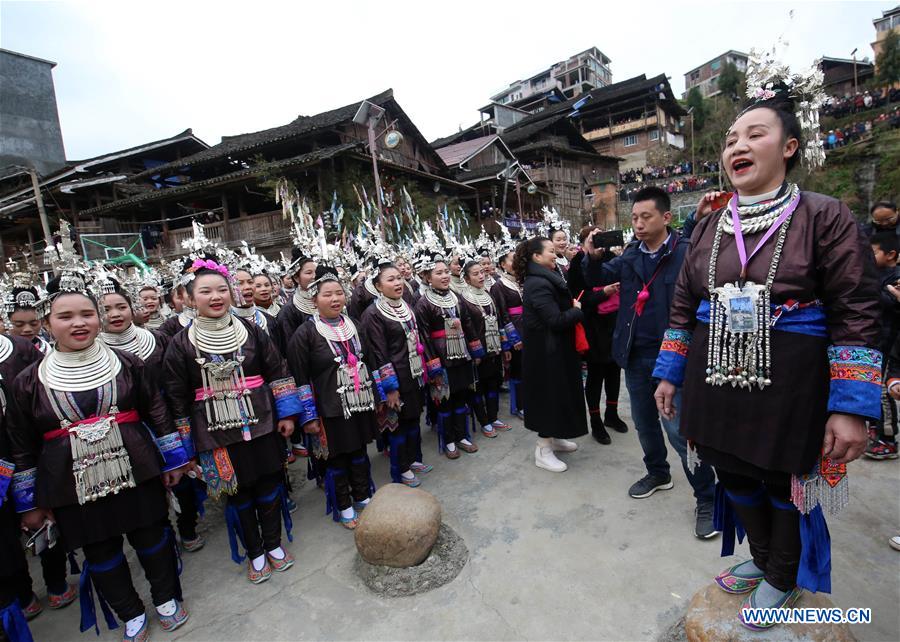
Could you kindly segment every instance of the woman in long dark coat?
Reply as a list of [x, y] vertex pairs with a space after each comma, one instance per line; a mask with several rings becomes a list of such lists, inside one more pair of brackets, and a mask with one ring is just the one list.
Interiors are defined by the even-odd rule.
[[575, 349], [575, 325], [583, 319], [580, 302], [571, 299], [565, 279], [556, 271], [556, 255], [550, 241], [544, 237], [535, 237], [520, 244], [515, 253], [514, 269], [518, 279], [523, 283], [523, 400], [525, 404], [525, 427], [539, 434], [535, 452], [535, 462], [538, 467], [555, 472], [564, 472], [568, 466], [556, 457], [555, 452], [574, 452], [578, 445], [568, 440], [588, 433], [584, 407], [580, 357]]
[[[601, 287], [589, 287], [586, 283], [582, 268], [583, 250], [579, 250], [573, 259], [567, 275], [567, 282], [571, 295], [577, 299], [580, 295], [585, 319], [584, 324], [589, 349], [584, 357], [587, 367], [587, 379], [585, 385], [585, 393], [593, 438], [601, 444], [611, 444], [611, 439], [605, 427], [610, 427], [621, 433], [627, 432], [627, 426], [618, 415], [618, 401], [621, 379], [621, 370], [612, 355], [612, 339], [618, 315], [619, 299], [619, 284], [615, 283]], [[587, 237], [600, 228], [589, 224], [583, 228], [579, 234], [580, 243], [584, 243]], [[601, 415], [600, 405], [604, 387], [606, 392], [605, 412]], [[615, 258], [615, 253], [607, 252], [601, 260], [605, 262]]]

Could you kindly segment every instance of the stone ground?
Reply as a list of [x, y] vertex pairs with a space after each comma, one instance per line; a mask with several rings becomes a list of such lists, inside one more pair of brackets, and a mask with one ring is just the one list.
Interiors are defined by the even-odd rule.
[[[231, 563], [220, 505], [210, 502], [203, 526], [208, 545], [199, 552], [185, 555], [182, 579], [191, 620], [172, 635], [152, 626], [154, 640], [636, 640], [670, 638], [692, 595], [729, 563], [719, 557], [719, 539], [700, 541], [693, 537], [693, 502], [690, 488], [672, 451], [674, 489], [639, 501], [626, 496], [628, 487], [644, 473], [636, 432], [613, 434], [613, 445], [601, 446], [588, 437], [579, 439], [580, 451], [565, 457], [569, 472], [554, 475], [533, 465], [534, 436], [517, 420], [509, 420], [514, 429], [494, 440], [479, 438], [480, 452], [451, 461], [436, 455], [436, 436], [425, 433], [426, 461], [436, 466], [420, 486], [441, 500], [445, 520], [464, 538], [472, 557], [458, 577], [446, 586], [412, 598], [379, 598], [368, 591], [354, 573], [354, 536], [324, 516], [324, 497], [311, 482], [299, 482], [306, 466], [301, 460], [291, 467], [297, 482], [293, 550], [298, 564], [259, 586], [247, 583], [244, 567]], [[834, 601], [840, 607], [872, 607], [873, 623], [852, 628], [859, 640], [900, 640], [900, 553], [888, 548], [887, 539], [900, 531], [900, 460], [881, 462], [862, 460], [850, 465], [852, 505], [829, 524], [833, 541]], [[36, 640], [95, 640], [93, 632], [78, 634], [78, 605], [57, 612], [46, 611], [30, 624]], [[388, 461], [371, 449], [376, 485], [389, 482]], [[138, 588], [151, 611], [148, 586], [131, 553], [129, 557]], [[111, 632], [101, 629], [100, 641], [121, 639], [121, 629]], [[44, 598], [39, 569], [34, 568], [36, 590]], [[629, 423], [627, 397], [623, 389], [623, 415]], [[746, 544], [738, 553], [747, 556]]]

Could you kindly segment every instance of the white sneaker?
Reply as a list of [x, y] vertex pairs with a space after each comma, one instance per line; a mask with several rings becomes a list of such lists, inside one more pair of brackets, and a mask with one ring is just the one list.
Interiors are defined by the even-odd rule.
[[552, 450], [558, 452], [575, 452], [578, 448], [578, 444], [570, 440], [553, 438], [552, 441]]
[[553, 472], [563, 472], [567, 470], [567, 465], [556, 457], [552, 448], [536, 446], [535, 451], [535, 463], [537, 467]]

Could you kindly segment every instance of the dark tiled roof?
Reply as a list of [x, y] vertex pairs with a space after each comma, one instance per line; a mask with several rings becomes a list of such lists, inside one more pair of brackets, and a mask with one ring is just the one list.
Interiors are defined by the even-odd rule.
[[461, 182], [466, 182], [478, 179], [490, 177], [496, 177], [499, 173], [503, 172], [506, 167], [506, 163], [500, 163], [476, 168], [468, 171], [459, 169], [453, 171], [454, 180]]
[[97, 214], [130, 206], [181, 195], [219, 184], [233, 182], [290, 167], [309, 165], [361, 147], [360, 143], [355, 142], [343, 144], [280, 160], [258, 164], [250, 167], [204, 180], [189, 183], [175, 187], [157, 189], [96, 207], [84, 210], [80, 214], [86, 215]]
[[[174, 173], [187, 166], [195, 167], [219, 160], [233, 155], [240, 154], [275, 143], [308, 134], [352, 120], [362, 101], [358, 101], [348, 105], [312, 116], [300, 116], [289, 124], [266, 129], [261, 131], [231, 136], [223, 136], [222, 141], [206, 150], [180, 160], [150, 169], [134, 177], [138, 179], [156, 176], [162, 173]], [[381, 106], [393, 101], [393, 91], [389, 89], [368, 99], [368, 101]], [[415, 134], [422, 138], [422, 142], [427, 143], [412, 123], [407, 119], [406, 126], [411, 126]]]
[[666, 88], [666, 100], [672, 103], [679, 113], [683, 111], [672, 93], [666, 76], [662, 74], [649, 79], [643, 74], [636, 77], [600, 88], [591, 91], [537, 113], [522, 120], [506, 129], [507, 135], [521, 128], [530, 126], [543, 120], [570, 114], [574, 109], [576, 102], [585, 101], [580, 111], [587, 112], [603, 106], [610, 105], [636, 95], [649, 92], [658, 84], [664, 84]]

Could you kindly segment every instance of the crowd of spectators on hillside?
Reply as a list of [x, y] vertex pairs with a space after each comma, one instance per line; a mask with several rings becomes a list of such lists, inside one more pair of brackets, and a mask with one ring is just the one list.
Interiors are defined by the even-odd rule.
[[900, 89], [884, 87], [884, 88], [859, 92], [854, 95], [838, 96], [829, 96], [820, 111], [820, 115], [839, 118], [869, 110], [881, 108], [891, 103], [900, 102]]
[[620, 184], [642, 183], [648, 181], [670, 178], [679, 179], [697, 174], [717, 173], [719, 168], [718, 161], [702, 161], [697, 163], [696, 173], [691, 162], [686, 161], [665, 166], [654, 166], [650, 165], [639, 168], [634, 168], [620, 173]]
[[841, 128], [837, 128], [824, 133], [824, 146], [826, 150], [836, 149], [857, 141], [866, 139], [872, 135], [873, 128], [883, 126], [893, 129], [900, 127], [900, 106], [889, 112], [885, 112], [872, 119], [862, 120], [853, 122]]
[[[688, 176], [683, 176], [656, 185], [669, 194], [677, 194], [685, 192], [703, 191], [716, 188], [718, 184], [718, 180], [715, 176], [705, 175], [692, 175]], [[631, 196], [642, 188], [642, 184], [638, 183], [630, 186], [622, 185], [619, 191], [620, 200], [625, 201], [629, 200]]]

